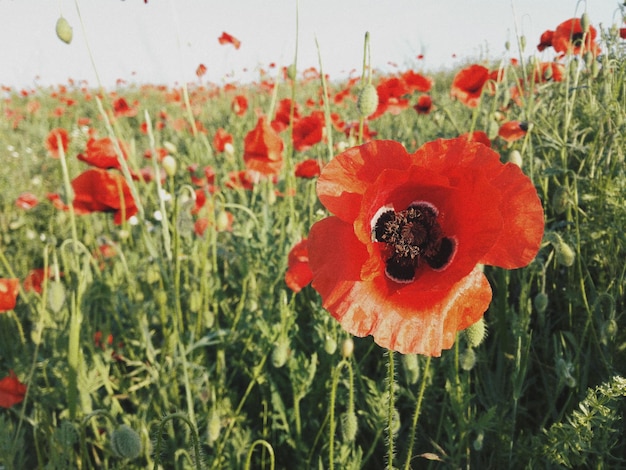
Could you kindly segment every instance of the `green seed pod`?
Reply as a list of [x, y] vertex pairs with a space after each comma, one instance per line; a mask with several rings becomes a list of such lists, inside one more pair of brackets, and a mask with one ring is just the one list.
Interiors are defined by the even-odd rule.
[[358, 429], [358, 420], [355, 411], [348, 411], [343, 413], [341, 417], [341, 431], [344, 442], [353, 442], [356, 436]]
[[70, 447], [74, 445], [78, 440], [78, 433], [75, 428], [73, 424], [69, 421], [63, 420], [59, 428], [57, 428], [55, 432], [57, 436], [59, 441], [62, 445], [66, 447]]
[[555, 191], [552, 197], [552, 207], [553, 211], [557, 214], [561, 214], [565, 212], [570, 202], [570, 198], [568, 190], [564, 186], [559, 186]]
[[287, 68], [287, 77], [292, 80], [295, 80], [297, 75], [297, 70], [295, 64], [290, 64]]
[[521, 35], [519, 39], [520, 45], [522, 52], [525, 49], [526, 45], [526, 40], [525, 36]]
[[210, 446], [219, 438], [221, 430], [221, 422], [219, 414], [216, 410], [211, 410], [209, 414], [207, 426], [207, 432], [208, 442]]
[[61, 16], [57, 21], [56, 26], [56, 33], [59, 39], [66, 43], [66, 44], [70, 44], [72, 40], [73, 34], [72, 28], [64, 17]]
[[534, 306], [538, 313], [543, 313], [546, 311], [549, 301], [548, 295], [543, 292], [539, 292], [535, 297], [533, 301]]
[[475, 366], [476, 362], [476, 354], [473, 348], [470, 347], [461, 353], [460, 358], [460, 365], [463, 370], [470, 371]]
[[111, 447], [115, 455], [121, 458], [132, 459], [136, 458], [140, 455], [142, 448], [141, 439], [138, 433], [128, 426], [123, 424], [114, 431], [111, 436]]
[[331, 355], [335, 353], [337, 349], [337, 341], [333, 338], [329, 336], [327, 336], [324, 343], [324, 350], [325, 350], [327, 354]]
[[357, 109], [361, 117], [365, 117], [369, 116], [375, 112], [378, 106], [379, 99], [377, 91], [375, 87], [371, 84], [367, 84], [360, 90], [357, 101]]
[[288, 358], [289, 352], [289, 343], [286, 339], [282, 339], [279, 343], [276, 344], [272, 353], [272, 358], [271, 356], [273, 367], [280, 368], [284, 366]]
[[478, 347], [484, 340], [486, 336], [486, 326], [483, 316], [478, 321], [466, 329], [464, 331], [467, 342], [470, 348]]

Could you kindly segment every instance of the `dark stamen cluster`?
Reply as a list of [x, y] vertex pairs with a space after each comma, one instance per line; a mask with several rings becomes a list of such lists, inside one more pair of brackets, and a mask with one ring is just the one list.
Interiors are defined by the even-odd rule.
[[407, 209], [397, 212], [390, 209], [381, 213], [373, 227], [373, 235], [374, 241], [387, 243], [388, 258], [386, 262], [386, 273], [393, 280], [400, 282], [409, 282], [414, 280], [416, 269], [424, 262], [434, 269], [441, 269], [449, 262], [454, 251], [454, 243], [451, 239], [444, 237], [440, 226], [437, 221], [437, 210], [428, 203], [413, 203]]

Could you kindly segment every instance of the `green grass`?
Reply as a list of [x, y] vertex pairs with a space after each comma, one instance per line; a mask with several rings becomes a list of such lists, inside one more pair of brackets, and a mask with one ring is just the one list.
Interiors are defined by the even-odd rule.
[[[226, 187], [230, 172], [243, 169], [243, 138], [256, 124], [255, 108], [268, 113], [277, 100], [294, 95], [303, 115], [311, 113], [306, 100], [320, 100], [321, 81], [278, 81], [276, 95], [259, 85], [239, 85], [233, 92], [206, 86], [190, 87], [188, 107], [181, 89], [129, 86], [115, 91], [139, 109], [137, 116], [115, 119], [110, 130], [97, 103], [98, 90], [70, 86], [38, 89], [24, 96], [12, 89], [0, 105], [4, 119], [0, 120], [0, 277], [25, 277], [31, 269], [49, 266], [63, 275], [44, 284], [42, 295], [21, 290], [15, 311], [0, 313], [0, 378], [12, 368], [29, 389], [24, 403], [0, 411], [0, 463], [5, 469], [153, 468], [157, 461], [165, 468], [386, 468], [609, 468], [626, 468], [625, 417], [626, 333], [624, 326], [626, 255], [626, 164], [626, 66], [623, 41], [609, 38], [597, 66], [573, 59], [562, 82], [540, 83], [518, 104], [510, 100], [511, 88], [523, 74], [522, 67], [504, 64], [505, 79], [472, 110], [448, 97], [454, 72], [436, 73], [431, 93], [436, 109], [423, 116], [409, 108], [398, 115], [387, 114], [369, 124], [379, 138], [402, 141], [410, 152], [429, 140], [484, 129], [505, 160], [513, 149], [522, 152], [523, 168], [537, 188], [545, 209], [546, 237], [537, 258], [528, 267], [512, 271], [486, 268], [495, 296], [485, 316], [488, 334], [483, 344], [473, 347], [461, 333], [453, 349], [434, 359], [388, 353], [368, 338], [350, 338], [321, 306], [320, 298], [310, 286], [295, 295], [284, 283], [288, 252], [325, 213], [315, 194], [315, 181], [292, 177], [293, 165], [307, 158], [329, 161], [329, 149], [321, 142], [305, 153], [292, 150], [288, 130], [283, 132], [286, 164], [276, 183], [262, 181], [250, 191]], [[45, 194], [64, 191], [62, 165], [46, 153], [45, 140], [51, 128], [64, 127], [72, 136], [66, 159], [70, 179], [88, 168], [75, 157], [84, 150], [87, 135], [76, 121], [87, 117], [100, 138], [112, 132], [129, 145], [131, 170], [154, 164], [142, 154], [153, 146], [173, 145], [179, 169], [162, 188], [172, 197], [162, 199], [156, 183], [133, 183], [145, 212], [136, 224], [115, 225], [110, 214], [97, 213], [75, 217], [75, 233], [70, 213], [54, 209]], [[191, 214], [190, 190], [194, 190], [187, 165], [213, 166], [216, 189], [199, 215]], [[500, 122], [519, 119], [532, 124], [524, 139], [508, 144], [496, 136]], [[212, 137], [221, 126], [234, 136], [234, 157], [213, 150]], [[133, 459], [120, 457], [126, 450], [123, 424], [135, 431], [143, 445]], [[353, 98], [329, 107], [347, 122], [359, 119]], [[235, 94], [246, 94], [251, 108], [243, 117], [234, 116], [229, 105]], [[15, 207], [15, 199], [24, 191], [34, 192], [42, 202], [29, 211]], [[148, 115], [154, 128], [161, 111], [167, 113], [167, 125], [147, 135], [139, 130]], [[174, 121], [189, 122], [190, 114], [207, 132], [176, 131]], [[232, 231], [217, 231], [215, 222], [226, 210], [234, 215]], [[192, 222], [200, 215], [212, 222], [202, 238], [194, 233]], [[97, 253], [103, 242], [112, 246], [115, 254], [105, 259]], [[115, 97], [106, 92], [99, 97], [107, 110]], [[344, 135], [333, 128], [332, 142], [348, 142]], [[346, 84], [330, 82], [331, 96]], [[354, 353], [341, 354], [352, 340]], [[153, 214], [164, 209], [162, 223]], [[295, 196], [283, 196], [294, 186]]]

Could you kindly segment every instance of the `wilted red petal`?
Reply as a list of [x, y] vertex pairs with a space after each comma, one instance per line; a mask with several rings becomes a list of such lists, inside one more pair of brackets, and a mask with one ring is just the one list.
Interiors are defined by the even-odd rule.
[[1, 379], [0, 380], [0, 407], [9, 408], [22, 402], [27, 390], [27, 386], [20, 382], [14, 372], [10, 369], [9, 375]]

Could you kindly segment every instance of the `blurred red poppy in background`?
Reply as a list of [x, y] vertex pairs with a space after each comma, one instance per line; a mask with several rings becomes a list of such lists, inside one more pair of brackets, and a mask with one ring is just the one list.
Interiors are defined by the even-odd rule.
[[386, 112], [396, 115], [409, 107], [409, 101], [408, 97], [410, 90], [404, 82], [404, 81], [396, 77], [391, 77], [387, 78], [383, 78], [376, 88], [378, 96], [378, 106], [374, 113], [367, 118], [373, 120], [381, 116]]
[[[277, 131], [277, 132], [281, 132], [289, 127], [290, 121], [291, 112], [292, 104], [292, 100], [288, 98], [279, 101], [276, 111], [274, 119], [271, 123], [273, 129]], [[300, 114], [299, 107], [297, 103], [293, 102], [293, 118], [295, 122], [300, 118]]]
[[528, 130], [528, 125], [526, 122], [514, 121], [509, 121], [502, 124], [499, 129], [498, 134], [501, 138], [508, 142], [513, 142], [522, 138], [525, 136]]
[[533, 76], [533, 81], [536, 83], [540, 83], [549, 81], [553, 81], [557, 82], [562, 81], [565, 71], [565, 65], [557, 62], [541, 62], [536, 65]]
[[20, 194], [16, 200], [16, 206], [22, 209], [27, 210], [31, 209], [37, 205], [39, 201], [36, 195], [29, 192], [25, 192]]
[[309, 261], [307, 245], [307, 239], [305, 238], [293, 246], [288, 255], [288, 268], [285, 274], [284, 278], [287, 285], [293, 292], [298, 293], [311, 282], [313, 275], [309, 266]]
[[402, 74], [402, 79], [410, 92], [418, 91], [421, 92], [429, 92], [432, 87], [432, 79], [431, 79], [411, 70], [408, 70]]
[[536, 48], [540, 51], [546, 50], [544, 49], [551, 47], [552, 47], [552, 41], [554, 33], [554, 31], [550, 30], [546, 30], [540, 37], [540, 41]]
[[267, 122], [266, 118], [263, 116], [258, 119], [256, 127], [245, 136], [244, 141], [244, 161], [247, 169], [255, 171], [267, 175], [275, 174], [279, 172], [282, 166], [282, 153], [284, 144], [281, 138], [276, 132]]
[[13, 371], [9, 370], [9, 375], [1, 379], [0, 380], [0, 407], [5, 408], [9, 408], [22, 402], [26, 394], [27, 388], [25, 384], [21, 383]]
[[198, 77], [199, 78], [200, 78], [205, 75], [207, 71], [207, 67], [203, 64], [202, 63], [198, 65], [195, 72]]
[[218, 128], [215, 134], [213, 139], [213, 143], [214, 149], [218, 152], [225, 152], [225, 147], [227, 143], [232, 145], [233, 141], [233, 136], [229, 133], [223, 128]]
[[19, 289], [19, 279], [15, 278], [0, 278], [0, 312], [4, 312], [12, 309], [16, 306], [17, 297]]
[[52, 157], [59, 158], [60, 154], [59, 139], [60, 138], [62, 148], [64, 153], [66, 153], [69, 145], [69, 135], [67, 130], [63, 128], [55, 128], [50, 131], [46, 139], [46, 147]]
[[117, 117], [132, 117], [136, 116], [138, 111], [136, 107], [131, 107], [128, 103], [125, 98], [121, 97], [114, 101], [112, 105], [113, 107], [114, 115]]
[[233, 98], [231, 104], [231, 108], [237, 116], [243, 116], [246, 112], [248, 108], [248, 101], [246, 97], [242, 95], [238, 95]]
[[[120, 169], [121, 167], [118, 158], [114, 141], [107, 137], [99, 139], [91, 138], [87, 141], [85, 153], [76, 155], [78, 159], [92, 166], [103, 169], [108, 169], [113, 168]], [[129, 159], [125, 144], [118, 140], [119, 147], [125, 160]]]
[[477, 64], [473, 64], [468, 67], [461, 70], [454, 77], [451, 88], [451, 96], [457, 99], [462, 103], [469, 107], [476, 107], [480, 101], [483, 88], [489, 77], [489, 70], [485, 67]]
[[319, 176], [321, 169], [319, 164], [317, 160], [313, 159], [308, 159], [299, 163], [295, 167], [295, 176], [303, 178], [313, 178]]
[[236, 48], [234, 49], [239, 49], [241, 44], [241, 42], [237, 39], [231, 35], [225, 32], [223, 32], [221, 36], [217, 39], [221, 45], [227, 44], [231, 44]]
[[114, 222], [118, 224], [136, 214], [138, 210], [127, 183], [121, 174], [107, 171], [102, 169], [90, 169], [75, 178], [71, 183], [74, 193], [73, 207], [77, 214], [85, 214], [95, 212], [114, 212]]
[[591, 24], [586, 35], [583, 29], [580, 18], [572, 18], [559, 24], [554, 32], [552, 39], [552, 45], [555, 51], [564, 54], [570, 54], [579, 55], [584, 51], [590, 51], [595, 55], [599, 55], [601, 50], [595, 40], [597, 36], [597, 31]]
[[51, 269], [44, 270], [44, 268], [37, 268], [29, 271], [29, 272], [24, 279], [23, 283], [23, 287], [26, 292], [35, 292], [41, 295], [42, 291], [42, 286], [43, 282], [46, 277], [49, 279], [53, 277], [53, 273]]
[[432, 109], [432, 98], [428, 95], [421, 95], [418, 99], [417, 103], [412, 108], [419, 114], [429, 114]]
[[321, 202], [333, 215], [314, 224], [308, 238], [309, 265], [313, 274], [312, 286], [321, 294], [324, 307], [339, 321], [345, 330], [357, 336], [372, 335], [380, 346], [403, 353], [415, 353], [436, 356], [453, 345], [457, 332], [470, 326], [482, 317], [491, 300], [491, 288], [481, 268], [483, 263], [510, 269], [525, 266], [533, 260], [540, 247], [544, 226], [543, 210], [533, 184], [515, 164], [502, 164], [498, 154], [482, 144], [458, 138], [427, 143], [413, 154], [408, 154], [402, 144], [392, 141], [375, 141], [346, 150], [327, 164], [317, 182], [317, 191]]
[[326, 137], [326, 131], [324, 113], [321, 111], [315, 111], [308, 116], [300, 118], [294, 125], [292, 136], [294, 149], [298, 151], [305, 151], [307, 150], [317, 143], [321, 142]]

